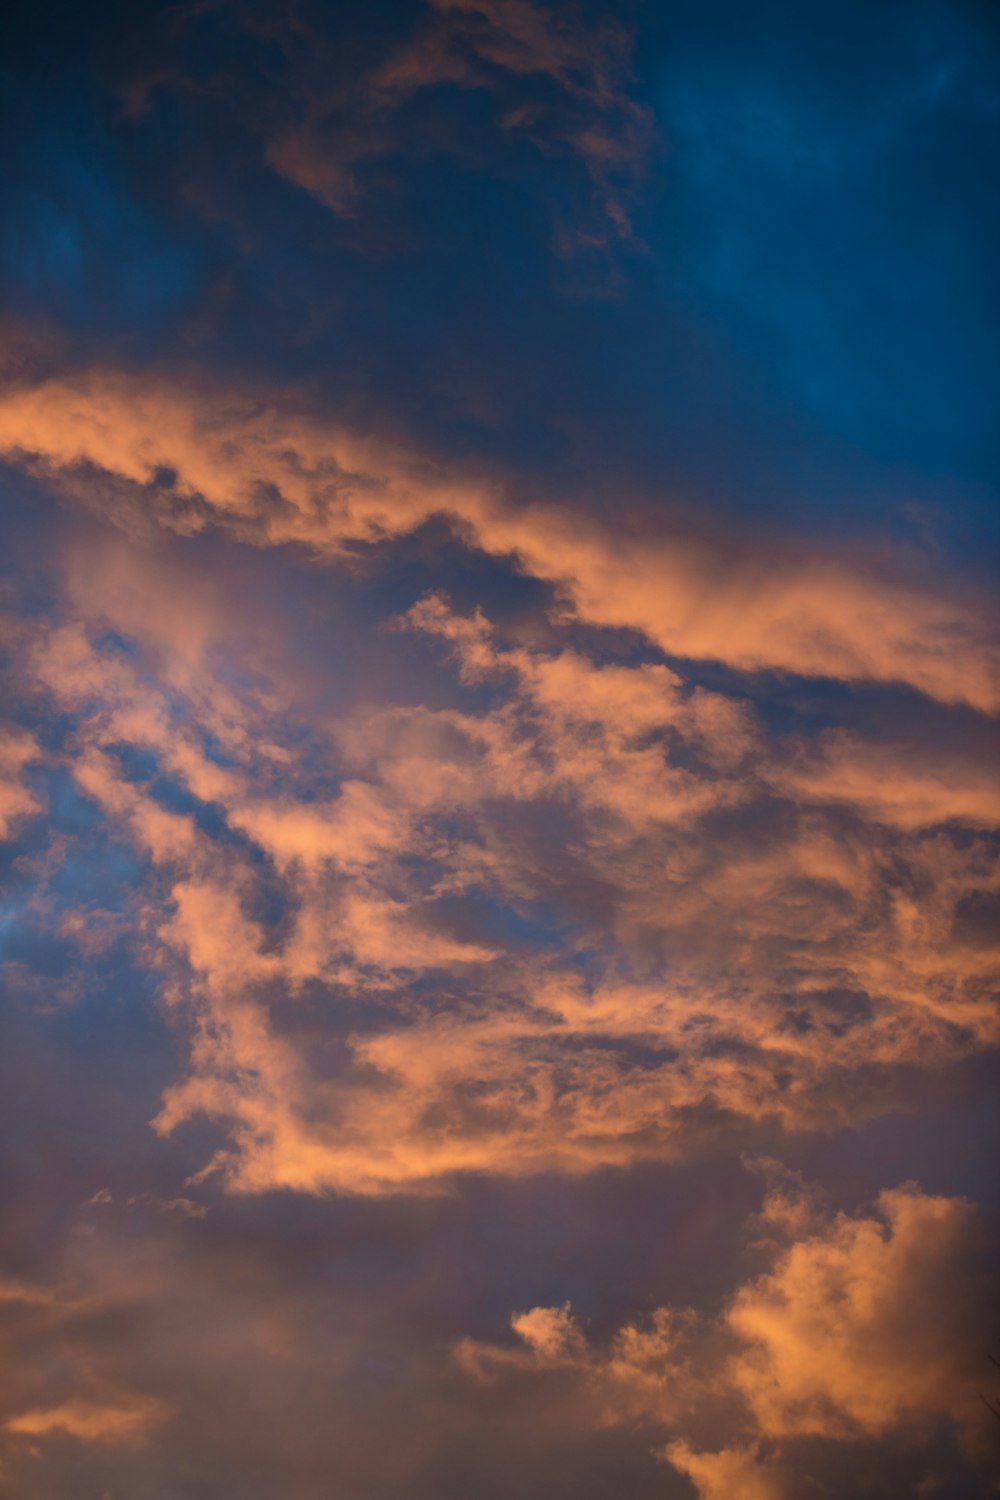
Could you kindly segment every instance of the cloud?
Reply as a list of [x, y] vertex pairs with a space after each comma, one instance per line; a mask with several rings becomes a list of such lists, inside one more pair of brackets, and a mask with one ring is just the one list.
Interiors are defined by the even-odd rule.
[[568, 1302], [559, 1307], [535, 1307], [511, 1317], [510, 1325], [521, 1344], [512, 1349], [484, 1344], [471, 1339], [463, 1339], [455, 1347], [454, 1356], [461, 1367], [483, 1383], [489, 1383], [511, 1372], [526, 1371], [541, 1371], [563, 1367], [573, 1368], [590, 1358], [585, 1335]]
[[[169, 92], [200, 120], [210, 110], [224, 110], [257, 148], [268, 169], [303, 190], [341, 220], [363, 220], [398, 182], [397, 162], [404, 158], [414, 169], [435, 158], [456, 159], [462, 168], [508, 154], [512, 140], [527, 140], [548, 162], [554, 158], [582, 170], [575, 198], [576, 230], [560, 224], [558, 248], [594, 247], [631, 236], [629, 211], [652, 147], [652, 112], [635, 97], [630, 67], [632, 36], [613, 11], [603, 19], [586, 16], [575, 4], [538, 5], [528, 0], [430, 0], [417, 9], [408, 33], [380, 24], [355, 27], [350, 48], [321, 7], [302, 5], [277, 17], [193, 7], [159, 30], [156, 64], [122, 77], [119, 86], [126, 114], [134, 120], [149, 113], [157, 92]], [[487, 99], [491, 126], [487, 148], [473, 131], [454, 131], [455, 89]], [[269, 65], [249, 72], [244, 59], [249, 41]], [[209, 38], [218, 45], [223, 59], [190, 55]]]
[[397, 98], [443, 82], [474, 86], [495, 85], [495, 70], [521, 81], [540, 77], [555, 86], [556, 97], [506, 98], [501, 122], [508, 131], [526, 130], [544, 142], [547, 136], [579, 154], [602, 197], [605, 213], [615, 233], [629, 234], [627, 196], [643, 166], [653, 132], [648, 111], [625, 90], [630, 37], [616, 21], [585, 25], [570, 6], [541, 7], [524, 0], [432, 0], [433, 21], [406, 47], [387, 61], [374, 80], [376, 96]]
[[160, 1213], [176, 1215], [186, 1219], [201, 1219], [207, 1216], [208, 1210], [204, 1204], [200, 1204], [188, 1197], [162, 1198], [148, 1190], [127, 1199], [129, 1206], [138, 1206], [151, 1208]]
[[170, 1410], [165, 1403], [154, 1399], [138, 1397], [111, 1403], [103, 1403], [77, 1399], [50, 1408], [30, 1410], [6, 1420], [5, 1429], [16, 1436], [39, 1437], [64, 1434], [81, 1442], [115, 1445], [136, 1443], [144, 1440], [151, 1428], [166, 1420]]
[[0, 726], [0, 839], [7, 839], [19, 822], [30, 814], [41, 810], [41, 804], [31, 789], [24, 784], [22, 776], [27, 766], [40, 758], [40, 748], [32, 735], [16, 727]]
[[[996, 852], [986, 829], [922, 828], [922, 817], [872, 822], [870, 798], [812, 792], [801, 747], [775, 741], [743, 698], [697, 686], [664, 662], [600, 660], [581, 640], [512, 645], [480, 614], [458, 615], [439, 594], [425, 597], [400, 620], [440, 673], [442, 643], [454, 661], [453, 698], [436, 706], [365, 698], [316, 714], [317, 679], [297, 672], [281, 630], [242, 630], [235, 581], [201, 593], [191, 611], [143, 581], [152, 566], [146, 543], [68, 553], [65, 617], [34, 629], [20, 688], [70, 727], [58, 757], [104, 823], [144, 863], [132, 896], [144, 963], [158, 971], [169, 1012], [187, 1045], [187, 1063], [167, 1085], [154, 1127], [163, 1136], [201, 1115], [219, 1122], [227, 1138], [208, 1161], [233, 1191], [441, 1192], [457, 1173], [580, 1173], [645, 1160], [679, 1161], [745, 1131], [791, 1133], [856, 1124], [905, 1100], [915, 1078], [995, 1044], [994, 952], [966, 941], [955, 913], [997, 891]], [[89, 923], [62, 911], [58, 931], [83, 949]], [[179, 573], [170, 588], [183, 601], [191, 581]]]
[[976, 1423], [976, 1332], [981, 1315], [970, 1253], [975, 1241], [975, 1213], [968, 1201], [926, 1195], [911, 1187], [882, 1192], [878, 1201], [879, 1218], [839, 1217], [822, 1232], [793, 1243], [769, 1274], [738, 1292], [727, 1313], [729, 1325], [748, 1347], [734, 1358], [728, 1375], [747, 1400], [760, 1431], [767, 1436], [880, 1434], [904, 1420], [945, 1414], [964, 1426]]
[[697, 1452], [682, 1440], [666, 1445], [662, 1455], [673, 1467], [689, 1477], [695, 1485], [700, 1500], [729, 1500], [738, 1495], [740, 1500], [785, 1500], [788, 1491], [777, 1475], [761, 1464], [756, 1448], [740, 1447], [724, 1448], [714, 1452]]
[[625, 6], [592, 0], [410, 0], [382, 7], [207, 0], [135, 10], [113, 2], [51, 24], [27, 6], [11, 32], [18, 132], [0, 247], [8, 352], [1, 356], [0, 1107], [5, 1206], [0, 1231], [0, 1490], [9, 1497], [474, 1500], [825, 1500], [985, 1494], [996, 1286], [988, 1263], [990, 1071], [998, 1049], [998, 609], [988, 593], [990, 402], [987, 160], [997, 143], [984, 37], [933, 0], [914, 21], [852, 4], [817, 29], [807, 8]]
[[816, 746], [815, 755], [783, 768], [778, 784], [815, 799], [842, 803], [859, 809], [869, 817], [910, 830], [952, 821], [992, 828], [1000, 821], [1000, 792], [986, 765], [963, 753], [961, 747], [936, 750], [905, 743], [870, 745], [842, 730], [825, 732]]
[[[117, 1339], [107, 1336], [109, 1311], [116, 1307], [119, 1319], [130, 1322], [129, 1295], [122, 1286], [113, 1291], [77, 1257], [75, 1266], [59, 1254], [63, 1271], [52, 1279], [7, 1285], [0, 1292], [0, 1357], [4, 1363], [0, 1387], [0, 1456], [18, 1469], [26, 1453], [38, 1465], [40, 1452], [64, 1439], [99, 1449], [137, 1449], [148, 1443], [173, 1414], [174, 1404], [137, 1386], [109, 1354]], [[84, 1234], [74, 1246], [85, 1253], [94, 1242]]]
[[[117, 1495], [136, 1483], [173, 1485], [177, 1474], [225, 1475], [225, 1484], [246, 1497], [329, 1487], [357, 1493], [364, 1483], [409, 1484], [413, 1493], [434, 1495], [433, 1464], [448, 1445], [434, 1397], [445, 1359], [398, 1325], [400, 1281], [365, 1254], [330, 1277], [303, 1241], [300, 1227], [265, 1212], [251, 1237], [233, 1220], [219, 1230], [176, 1214], [121, 1218], [110, 1212], [44, 1242], [47, 1280], [17, 1304], [0, 1303], [0, 1453], [5, 1491], [18, 1496], [78, 1493], [82, 1481]], [[391, 1231], [382, 1248], [407, 1278], [405, 1225], [401, 1245]], [[392, 1422], [396, 1441], [385, 1447], [385, 1422]], [[366, 1232], [356, 1221], [347, 1233]]]
[[[773, 1500], [814, 1493], [824, 1466], [803, 1439], [832, 1438], [870, 1454], [864, 1444], [893, 1432], [897, 1446], [918, 1455], [943, 1420], [961, 1437], [975, 1463], [985, 1428], [976, 1386], [983, 1355], [977, 1332], [990, 1282], [982, 1233], [974, 1207], [964, 1199], [928, 1195], [912, 1184], [880, 1194], [875, 1216], [824, 1213], [811, 1187], [789, 1178], [770, 1194], [763, 1213], [784, 1239], [769, 1246], [770, 1269], [733, 1290], [717, 1318], [661, 1306], [645, 1323], [628, 1324], [604, 1340], [590, 1340], [569, 1306], [535, 1308], [510, 1320], [520, 1346], [465, 1339], [454, 1348], [457, 1364], [477, 1381], [499, 1385], [530, 1381], [535, 1403], [565, 1402], [566, 1379], [576, 1380], [578, 1420], [646, 1426], [673, 1434], [657, 1454], [693, 1481], [702, 1500], [734, 1496]], [[797, 1196], [801, 1215], [769, 1211], [776, 1193], [785, 1206]]]
[[504, 149], [504, 136], [523, 135], [547, 153], [557, 152], [582, 162], [600, 206], [585, 235], [590, 244], [630, 234], [628, 204], [649, 154], [652, 132], [650, 112], [630, 95], [628, 73], [630, 37], [616, 19], [590, 24], [570, 5], [540, 6], [525, 0], [432, 0], [406, 40], [390, 46], [366, 68], [346, 77], [319, 18], [309, 19], [301, 12], [295, 25], [277, 28], [273, 37], [285, 57], [285, 98], [265, 136], [264, 159], [275, 172], [304, 189], [335, 214], [349, 217], [361, 211], [372, 166], [419, 143], [423, 154], [455, 153], [455, 140], [421, 113], [427, 95], [444, 87], [485, 92], [495, 100], [496, 150]]
[[639, 531], [626, 517], [615, 532], [593, 517], [550, 506], [513, 507], [495, 486], [473, 476], [447, 472], [401, 450], [250, 398], [96, 371], [81, 379], [10, 390], [0, 402], [0, 449], [134, 527], [153, 518], [186, 535], [215, 523], [258, 545], [302, 544], [323, 555], [411, 532], [432, 516], [444, 516], [491, 555], [515, 558], [523, 571], [556, 586], [575, 615], [591, 625], [635, 629], [672, 656], [723, 662], [745, 673], [766, 669], [852, 681], [901, 682], [945, 703], [966, 703], [991, 713], [1000, 703], [996, 626], [985, 603], [898, 577], [867, 573], [854, 561], [810, 554], [775, 537], [759, 541], [749, 553], [679, 531], [673, 537], [655, 516]]
[[53, 1300], [53, 1293], [47, 1288], [13, 1280], [5, 1279], [0, 1281], [0, 1303], [46, 1305]]
[[454, 1346], [453, 1357], [464, 1373], [483, 1385], [494, 1386], [527, 1381], [543, 1401], [545, 1382], [555, 1377], [574, 1386], [581, 1407], [580, 1422], [609, 1426], [647, 1423], [670, 1424], [705, 1396], [704, 1377], [690, 1359], [696, 1318], [690, 1310], [656, 1309], [650, 1317], [624, 1325], [603, 1346], [591, 1342], [569, 1302], [559, 1307], [535, 1307], [512, 1317], [509, 1324], [519, 1343], [513, 1347], [465, 1337]]

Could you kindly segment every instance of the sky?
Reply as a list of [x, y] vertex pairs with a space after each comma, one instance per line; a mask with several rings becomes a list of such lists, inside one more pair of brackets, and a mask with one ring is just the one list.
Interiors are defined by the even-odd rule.
[[14, 2], [3, 21], [0, 248], [0, 1497], [10, 1500], [975, 1500], [997, 1490], [997, 1060], [1000, 385], [1000, 28], [991, 7], [961, 0], [550, 0]]

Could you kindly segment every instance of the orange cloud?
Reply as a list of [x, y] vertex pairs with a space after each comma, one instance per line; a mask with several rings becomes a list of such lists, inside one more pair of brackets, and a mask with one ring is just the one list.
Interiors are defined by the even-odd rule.
[[[434, 514], [449, 516], [489, 553], [515, 556], [524, 570], [559, 587], [572, 610], [587, 623], [636, 629], [673, 656], [720, 660], [742, 671], [768, 669], [849, 680], [899, 681], [946, 703], [965, 703], [992, 713], [1000, 704], [1000, 672], [995, 619], [980, 602], [866, 573], [857, 566], [787, 549], [773, 539], [755, 549], [728, 550], [686, 534], [631, 536], [627, 521], [613, 533], [597, 519], [550, 506], [511, 507], [493, 485], [441, 470], [403, 451], [258, 401], [97, 371], [75, 383], [56, 381], [7, 393], [0, 405], [0, 447], [107, 506], [87, 484], [87, 465], [103, 470], [141, 489], [143, 512], [182, 532], [199, 531], [210, 519], [259, 544], [300, 543], [333, 555], [349, 543], [406, 533]], [[169, 485], [153, 483], [165, 471], [173, 478]]]
[[[49, 1283], [5, 1282], [0, 1288], [0, 1455], [18, 1464], [25, 1454], [34, 1455], [51, 1440], [71, 1439], [77, 1443], [115, 1449], [142, 1446], [174, 1413], [169, 1401], [135, 1388], [129, 1378], [111, 1370], [105, 1339], [91, 1340], [88, 1329], [110, 1306], [124, 1306], [129, 1298], [120, 1286], [111, 1296], [78, 1261]], [[76, 1247], [84, 1252], [89, 1242], [85, 1236], [78, 1239]]]
[[576, 1382], [587, 1411], [580, 1420], [605, 1426], [636, 1422], [673, 1423], [707, 1394], [703, 1375], [691, 1360], [696, 1321], [693, 1314], [658, 1307], [647, 1321], [624, 1325], [603, 1347], [589, 1341], [569, 1302], [560, 1307], [536, 1307], [510, 1318], [510, 1326], [519, 1341], [514, 1347], [466, 1338], [453, 1347], [453, 1357], [460, 1368], [478, 1382], [487, 1385], [527, 1379], [541, 1385], [552, 1376]]
[[774, 1471], [761, 1463], [757, 1449], [752, 1447], [732, 1447], [714, 1451], [695, 1451], [687, 1442], [677, 1441], [667, 1445], [660, 1455], [676, 1469], [690, 1478], [695, 1486], [700, 1500], [784, 1500], [788, 1493], [786, 1486]]
[[22, 781], [22, 773], [26, 767], [39, 758], [40, 750], [32, 735], [18, 728], [6, 728], [0, 725], [0, 839], [7, 839], [20, 820], [32, 813], [40, 810], [38, 799]]
[[106, 1403], [74, 1399], [54, 1407], [30, 1410], [8, 1419], [4, 1424], [7, 1431], [18, 1436], [43, 1437], [62, 1433], [83, 1442], [116, 1445], [142, 1442], [152, 1428], [166, 1420], [171, 1411], [166, 1403], [156, 1399], [134, 1397]]
[[815, 757], [782, 769], [776, 778], [777, 784], [817, 801], [840, 802], [860, 810], [868, 817], [908, 830], [952, 821], [983, 827], [995, 827], [1000, 821], [1000, 788], [990, 766], [979, 763], [959, 749], [935, 752], [907, 744], [870, 745], [843, 731], [828, 731], [820, 740]]
[[[131, 588], [103, 587], [110, 575], [98, 565], [99, 598], [74, 585], [75, 620], [37, 632], [24, 671], [77, 724], [65, 755], [78, 785], [158, 872], [138, 898], [143, 932], [191, 1042], [189, 1069], [168, 1089], [156, 1128], [166, 1133], [199, 1112], [222, 1121], [231, 1141], [213, 1160], [233, 1190], [438, 1191], [455, 1172], [585, 1172], [603, 1164], [682, 1157], [746, 1123], [796, 1132], [856, 1122], [893, 1105], [900, 1068], [937, 1069], [997, 1041], [994, 952], [963, 940], [955, 915], [969, 898], [991, 899], [999, 880], [991, 839], [979, 830], [923, 832], [917, 815], [888, 833], [860, 789], [855, 803], [807, 786], [800, 759], [779, 754], [743, 701], [691, 686], [665, 665], [594, 662], [581, 649], [504, 647], [483, 617], [460, 618], [438, 597], [421, 601], [404, 623], [449, 644], [465, 681], [490, 684], [489, 704], [476, 710], [367, 703], [305, 729], [292, 691], [278, 692], [250, 646], [255, 671], [220, 674], [225, 614], [203, 605], [197, 626], [179, 626], [166, 604], [141, 620]], [[316, 1060], [298, 998], [315, 984], [332, 986], [350, 1014], [332, 1077]], [[510, 943], [488, 915], [503, 906], [528, 923], [555, 890], [575, 937]], [[122, 745], [150, 752], [189, 798], [183, 811], [119, 770]], [[262, 860], [280, 886], [286, 913], [276, 934], [258, 916]], [[323, 761], [331, 790], [312, 796], [305, 767]], [[135, 644], [128, 652], [103, 638], [109, 628]], [[217, 832], [190, 809], [210, 806]], [[224, 765], [205, 750], [210, 738], [224, 750]]]
[[[539, 1307], [510, 1320], [517, 1346], [464, 1339], [453, 1350], [458, 1365], [479, 1382], [531, 1384], [538, 1405], [576, 1381], [578, 1420], [633, 1425], [638, 1419], [673, 1433], [657, 1454], [693, 1481], [702, 1500], [779, 1500], [811, 1493], [810, 1456], [799, 1440], [819, 1436], [860, 1443], [891, 1431], [918, 1453], [928, 1426], [945, 1419], [974, 1451], [984, 1430], [983, 1409], [976, 1395], [977, 1320], [987, 1278], [974, 1208], [963, 1199], [928, 1196], [912, 1185], [879, 1196], [879, 1218], [822, 1215], [808, 1189], [798, 1185], [801, 1214], [794, 1222], [785, 1212], [770, 1216], [788, 1239], [771, 1247], [771, 1270], [735, 1289], [717, 1320], [660, 1307], [645, 1324], [627, 1325], [605, 1341], [590, 1341], [569, 1307]], [[784, 1200], [796, 1190], [787, 1182], [780, 1194]]]
[[975, 1286], [966, 1259], [974, 1237], [974, 1210], [966, 1200], [925, 1195], [910, 1187], [882, 1193], [878, 1201], [880, 1219], [839, 1217], [820, 1232], [792, 1244], [768, 1275], [740, 1290], [728, 1310], [728, 1324], [747, 1346], [731, 1363], [728, 1376], [745, 1397], [761, 1433], [776, 1437], [806, 1433], [839, 1436], [861, 1433], [879, 1434], [906, 1418], [946, 1414], [959, 1424], [972, 1425], [978, 1418], [974, 1358], [978, 1317]]

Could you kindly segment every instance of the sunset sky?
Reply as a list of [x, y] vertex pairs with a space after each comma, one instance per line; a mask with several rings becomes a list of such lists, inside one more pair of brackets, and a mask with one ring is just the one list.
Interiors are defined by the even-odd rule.
[[0, 1498], [27, 1500], [968, 1500], [995, 1495], [1000, 1377], [998, 1114], [1000, 375], [1000, 25], [992, 6], [963, 0], [354, 0], [108, 0], [102, 4], [17, 0], [3, 24], [0, 207], [0, 991]]

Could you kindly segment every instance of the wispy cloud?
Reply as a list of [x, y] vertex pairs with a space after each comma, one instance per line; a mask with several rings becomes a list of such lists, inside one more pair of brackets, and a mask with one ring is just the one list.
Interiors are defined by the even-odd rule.
[[748, 555], [669, 528], [649, 515], [645, 532], [626, 516], [617, 530], [567, 507], [516, 507], [490, 482], [441, 467], [357, 433], [331, 428], [289, 410], [179, 385], [140, 384], [97, 371], [78, 383], [56, 382], [10, 391], [0, 405], [0, 446], [27, 464], [132, 527], [151, 518], [182, 534], [197, 534], [211, 523], [259, 545], [301, 544], [325, 556], [410, 533], [433, 516], [444, 516], [491, 555], [514, 558], [524, 571], [557, 587], [577, 617], [592, 625], [636, 629], [673, 656], [722, 661], [742, 671], [769, 669], [809, 676], [904, 683], [945, 703], [966, 703], [991, 713], [999, 703], [996, 622], [986, 600], [960, 598], [956, 584], [933, 588], [908, 581], [903, 566], [884, 576], [767, 537]]
[[[932, 1071], [995, 1043], [991, 950], [966, 942], [954, 920], [962, 901], [993, 898], [997, 888], [982, 768], [954, 763], [947, 793], [920, 778], [896, 782], [888, 811], [861, 772], [832, 786], [820, 769], [849, 742], [824, 740], [818, 762], [769, 732], [744, 698], [693, 685], [666, 664], [602, 662], [568, 642], [543, 648], [506, 644], [482, 614], [463, 616], [432, 594], [394, 624], [454, 656], [455, 706], [363, 702], [330, 718], [307, 713], [308, 684], [282, 672], [280, 640], [231, 639], [229, 618], [206, 598], [193, 610], [139, 590], [116, 550], [67, 565], [74, 605], [65, 623], [37, 630], [22, 684], [74, 723], [63, 757], [78, 786], [150, 868], [137, 894], [142, 932], [190, 1048], [187, 1071], [169, 1085], [155, 1127], [163, 1135], [204, 1114], [223, 1122], [230, 1142], [210, 1162], [241, 1193], [277, 1187], [369, 1193], [438, 1190], [456, 1173], [580, 1172], [647, 1159], [679, 1160], [749, 1128], [803, 1132], [867, 1118], [904, 1098], [910, 1070]], [[329, 994], [340, 1040], [325, 1062], [312, 1055], [318, 1021], [299, 999], [317, 985]], [[151, 757], [150, 769], [122, 776], [125, 756]], [[280, 919], [265, 918], [265, 890], [280, 892]], [[328, 788], [311, 785], [309, 766], [326, 765]], [[860, 767], [876, 752], [861, 743], [851, 752]], [[486, 692], [485, 707], [461, 698]]]

